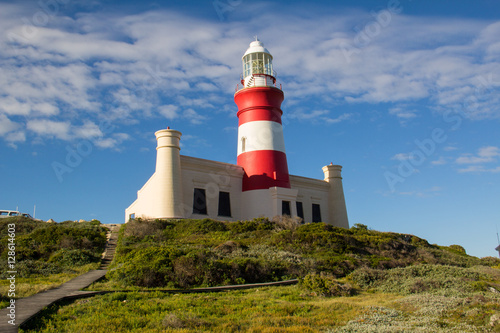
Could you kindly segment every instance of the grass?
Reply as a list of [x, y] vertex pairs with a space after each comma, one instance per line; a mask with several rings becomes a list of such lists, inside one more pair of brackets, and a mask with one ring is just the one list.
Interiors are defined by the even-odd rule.
[[167, 294], [159, 292], [120, 292], [97, 296], [51, 307], [28, 327], [21, 329], [20, 332], [97, 332], [239, 332], [435, 332], [439, 333], [464, 332], [499, 332], [500, 324], [490, 325], [491, 317], [500, 314], [500, 296], [493, 294], [471, 293], [459, 297], [425, 293], [406, 296], [376, 292], [363, 291], [352, 297], [325, 297], [313, 296], [300, 286], [289, 286], [217, 293], [183, 294]]
[[[62, 284], [74, 278], [91, 270], [99, 268], [99, 262], [78, 267], [74, 267], [72, 273], [66, 272], [64, 273], [52, 274], [45, 276], [37, 275], [39, 276], [33, 276], [26, 278], [16, 278], [16, 299], [27, 297], [31, 296], [40, 292], [56, 288]], [[2, 279], [0, 282], [0, 295], [8, 295], [10, 281]], [[0, 301], [0, 308], [6, 307], [9, 303], [8, 298], [7, 298]]]
[[23, 332], [164, 332], [320, 332], [333, 327], [340, 327], [361, 314], [368, 304], [375, 303], [388, 305], [400, 296], [380, 294], [367, 294], [346, 298], [329, 298], [310, 296], [297, 286], [265, 288], [250, 290], [203, 294], [185, 294], [171, 295], [158, 292], [146, 293], [135, 292], [110, 294], [93, 297], [92, 299], [79, 300], [61, 307], [54, 306], [29, 329], [19, 330]]
[[[400, 332], [500, 332], [500, 292], [500, 267], [498, 258], [476, 258], [467, 255], [462, 247], [430, 245], [426, 240], [410, 235], [374, 231], [361, 224], [348, 229], [337, 228], [321, 223], [299, 225], [286, 221], [269, 221], [265, 219], [228, 223], [206, 220], [133, 221], [121, 228], [116, 255], [105, 279], [90, 286], [89, 290], [113, 290], [117, 292], [53, 305], [45, 310], [19, 332]], [[186, 294], [164, 293], [157, 289], [169, 289], [282, 280], [299, 277], [300, 285], [210, 293]], [[38, 276], [33, 278], [42, 288], [45, 280]], [[78, 260], [67, 252], [60, 257]], [[63, 274], [51, 276], [64, 279]]]
[[8, 278], [10, 269], [7, 264], [9, 254], [8, 225], [15, 225], [15, 257], [16, 285], [15, 298], [27, 297], [43, 291], [55, 288], [71, 279], [88, 271], [99, 267], [101, 255], [105, 246], [107, 229], [101, 226], [99, 221], [95, 220], [88, 222], [77, 223], [69, 221], [55, 224], [38, 221], [23, 217], [1, 218], [0, 225], [0, 306], [3, 307], [7, 305], [10, 299], [8, 296], [9, 286]]

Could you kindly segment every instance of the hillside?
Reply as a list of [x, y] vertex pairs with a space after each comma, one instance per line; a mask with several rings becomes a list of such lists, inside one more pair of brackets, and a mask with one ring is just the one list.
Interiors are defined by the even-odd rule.
[[79, 223], [71, 221], [67, 221], [60, 223], [48, 223], [23, 217], [14, 217], [0, 219], [0, 307], [8, 303], [7, 293], [9, 283], [6, 279], [9, 271], [7, 258], [9, 250], [8, 225], [15, 224], [15, 245], [16, 297], [26, 297], [59, 285], [85, 272], [98, 267], [106, 240], [106, 228], [102, 227], [97, 220]]
[[365, 272], [405, 267], [419, 264], [446, 265], [463, 268], [469, 268], [480, 265], [489, 266], [499, 265], [500, 260], [493, 258], [478, 258], [467, 255], [461, 246], [453, 245], [448, 247], [429, 244], [426, 240], [412, 235], [373, 231], [362, 225], [356, 225], [349, 229], [338, 228], [322, 223], [300, 225], [290, 218], [283, 218], [273, 221], [263, 219], [241, 222], [221, 222], [207, 219], [201, 220], [179, 220], [131, 221], [122, 228], [114, 261], [107, 276], [114, 286], [123, 288], [131, 286], [181, 288], [276, 281], [304, 277], [310, 273], [325, 274], [338, 278], [347, 276], [360, 268]]
[[[94, 290], [114, 290], [118, 292], [51, 306], [20, 332], [306, 332], [499, 332], [500, 327], [500, 260], [496, 258], [478, 258], [467, 255], [460, 245], [444, 246], [434, 245], [416, 236], [370, 230], [364, 225], [356, 225], [349, 229], [336, 228], [322, 223], [300, 225], [287, 217], [271, 221], [265, 219], [237, 222], [223, 222], [211, 220], [133, 220], [121, 228], [116, 255], [104, 280], [88, 288]], [[286, 280], [299, 278], [299, 285], [202, 294], [163, 293], [161, 289], [174, 289]], [[67, 235], [73, 229], [83, 228], [88, 232], [100, 234], [98, 223], [68, 224], [56, 234]], [[46, 265], [58, 251], [57, 247], [65, 237], [61, 236], [48, 247], [52, 252], [39, 256], [36, 265]], [[24, 235], [47, 234], [27, 226]], [[42, 242], [35, 242], [35, 253], [44, 253]], [[73, 240], [73, 251], [87, 242]], [[31, 278], [38, 279], [46, 274], [39, 271], [32, 273]], [[42, 229], [52, 226], [40, 225]]]

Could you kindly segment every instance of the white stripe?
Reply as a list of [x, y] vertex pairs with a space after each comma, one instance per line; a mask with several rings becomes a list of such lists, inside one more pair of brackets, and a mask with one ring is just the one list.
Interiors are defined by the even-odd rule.
[[238, 127], [238, 155], [245, 152], [260, 150], [271, 150], [285, 152], [285, 147], [282, 126], [281, 124], [273, 121], [250, 121]]

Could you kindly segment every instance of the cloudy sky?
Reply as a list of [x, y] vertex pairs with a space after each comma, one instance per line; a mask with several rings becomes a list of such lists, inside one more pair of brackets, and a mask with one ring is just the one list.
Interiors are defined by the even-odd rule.
[[36, 204], [36, 217], [58, 221], [96, 218], [106, 223], [123, 222], [125, 208], [136, 199], [136, 193], [155, 170], [155, 131], [169, 126], [182, 132], [182, 154], [225, 162], [236, 163], [237, 118], [233, 95], [242, 70], [241, 57], [256, 35], [274, 55], [274, 66], [285, 93], [283, 124], [290, 174], [322, 179], [321, 167], [331, 162], [342, 165], [346, 198], [350, 224], [363, 223], [376, 230], [415, 234], [439, 245], [462, 244], [472, 256], [494, 256], [500, 219], [500, 5], [496, 0], [462, 1], [395, 0], [385, 1], [253, 1], [245, 0], [171, 1], [157, 2], [43, 0], [37, 1], [0, 1], [0, 175], [1, 182], [0, 209], [17, 209], [31, 213]]

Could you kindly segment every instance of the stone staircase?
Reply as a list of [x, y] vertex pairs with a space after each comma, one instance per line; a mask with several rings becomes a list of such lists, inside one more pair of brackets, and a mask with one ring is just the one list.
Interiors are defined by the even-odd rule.
[[118, 232], [121, 226], [116, 224], [109, 224], [105, 225], [102, 225], [109, 229], [107, 236], [107, 240], [106, 247], [101, 260], [101, 266], [98, 268], [101, 270], [106, 270], [111, 263], [113, 259], [115, 252], [117, 244], [118, 236]]

